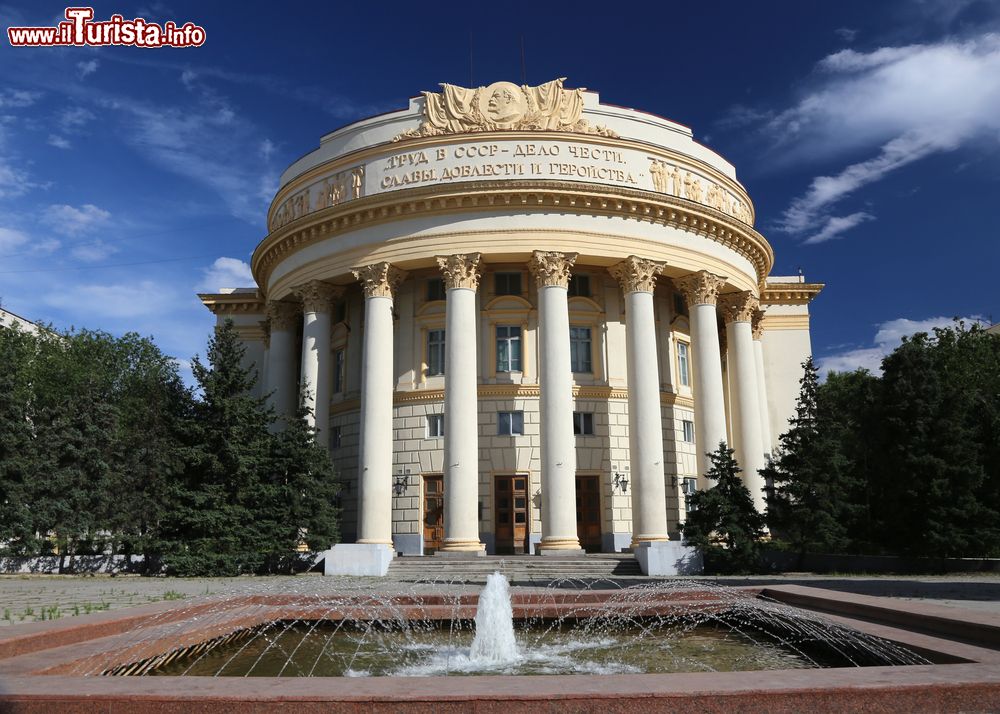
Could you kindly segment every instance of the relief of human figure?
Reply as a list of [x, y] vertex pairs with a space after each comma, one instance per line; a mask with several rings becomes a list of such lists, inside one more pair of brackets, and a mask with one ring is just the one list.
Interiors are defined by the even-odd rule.
[[360, 166], [352, 170], [351, 174], [352, 190], [352, 198], [357, 199], [361, 197], [363, 193], [363, 188], [364, 166]]
[[702, 189], [700, 179], [686, 171], [684, 179], [684, 194], [686, 198], [698, 202], [702, 202]]
[[717, 210], [724, 211], [726, 201], [725, 200], [725, 194], [721, 187], [713, 182], [709, 184], [706, 200], [709, 205]]
[[651, 160], [650, 173], [652, 178], [655, 192], [667, 193], [667, 182], [666, 163], [656, 160]]
[[670, 170], [669, 177], [671, 180], [671, 194], [679, 198], [682, 194], [681, 174], [677, 166], [670, 165]]

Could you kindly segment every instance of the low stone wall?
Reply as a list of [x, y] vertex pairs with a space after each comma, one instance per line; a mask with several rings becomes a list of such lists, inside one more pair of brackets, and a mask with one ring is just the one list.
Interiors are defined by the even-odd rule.
[[29, 558], [17, 557], [0, 557], [0, 573], [7, 574], [114, 574], [139, 573], [143, 571], [144, 559], [142, 555], [81, 555], [77, 556], [45, 556]]
[[824, 554], [805, 554], [767, 549], [763, 555], [765, 564], [769, 569], [780, 572], [849, 573], [928, 574], [937, 574], [971, 572], [1000, 572], [1000, 559], [948, 558], [922, 558], [898, 556], [844, 555]]

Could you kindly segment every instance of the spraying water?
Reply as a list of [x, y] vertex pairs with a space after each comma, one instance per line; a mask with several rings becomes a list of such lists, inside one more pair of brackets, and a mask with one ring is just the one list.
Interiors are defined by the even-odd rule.
[[486, 585], [480, 595], [475, 620], [475, 634], [470, 653], [470, 659], [475, 662], [503, 665], [515, 662], [520, 659], [514, 634], [513, 617], [509, 586], [506, 577], [498, 571], [488, 576]]

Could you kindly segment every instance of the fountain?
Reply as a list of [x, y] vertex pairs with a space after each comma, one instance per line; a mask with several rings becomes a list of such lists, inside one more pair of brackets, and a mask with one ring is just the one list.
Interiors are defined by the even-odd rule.
[[479, 598], [475, 620], [475, 633], [470, 652], [470, 659], [475, 662], [488, 664], [498, 668], [502, 668], [518, 661], [520, 658], [515, 637], [509, 585], [506, 578], [499, 572], [495, 572], [488, 577], [487, 583]]

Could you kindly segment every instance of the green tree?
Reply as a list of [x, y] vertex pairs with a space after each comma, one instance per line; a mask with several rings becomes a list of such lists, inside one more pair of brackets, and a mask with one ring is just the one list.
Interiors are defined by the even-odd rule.
[[755, 572], [760, 569], [761, 540], [763, 536], [764, 518], [755, 509], [751, 495], [740, 478], [741, 470], [734, 457], [734, 452], [721, 441], [718, 449], [709, 455], [712, 465], [705, 477], [718, 483], [712, 487], [691, 496], [691, 511], [682, 527], [685, 541], [701, 550], [705, 558], [706, 569], [721, 573]]
[[35, 443], [32, 424], [28, 417], [28, 407], [31, 397], [30, 368], [36, 348], [35, 336], [16, 327], [0, 327], [0, 432], [0, 543], [7, 543], [7, 551], [17, 554], [33, 554], [37, 548], [34, 517], [31, 508], [31, 490], [35, 467]]

